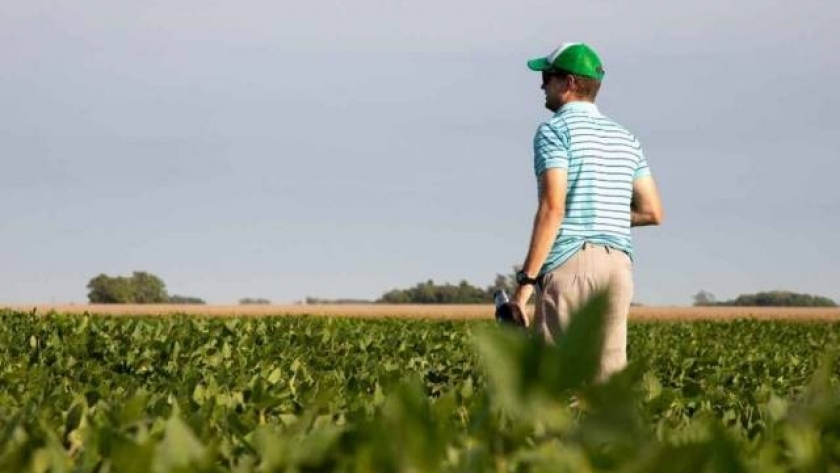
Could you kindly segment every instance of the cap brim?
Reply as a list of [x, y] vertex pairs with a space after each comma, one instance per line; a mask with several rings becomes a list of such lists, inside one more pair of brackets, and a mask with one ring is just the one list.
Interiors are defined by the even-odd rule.
[[536, 59], [532, 59], [527, 62], [528, 68], [533, 71], [546, 71], [552, 68], [547, 58], [538, 58]]

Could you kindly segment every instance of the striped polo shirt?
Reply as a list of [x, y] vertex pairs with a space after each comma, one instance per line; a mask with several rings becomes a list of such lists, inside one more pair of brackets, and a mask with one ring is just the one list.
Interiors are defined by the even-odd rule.
[[567, 169], [568, 179], [564, 220], [540, 274], [552, 271], [573, 256], [586, 242], [605, 245], [625, 252], [633, 259], [633, 249], [630, 230], [632, 189], [634, 179], [651, 174], [638, 140], [623, 127], [600, 113], [594, 103], [572, 102], [566, 104], [549, 120], [538, 127], [534, 140], [534, 167], [538, 181], [544, 171], [551, 168]]

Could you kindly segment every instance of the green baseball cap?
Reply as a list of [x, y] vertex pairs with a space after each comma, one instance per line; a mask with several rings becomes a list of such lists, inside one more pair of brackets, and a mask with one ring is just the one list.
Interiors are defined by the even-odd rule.
[[560, 71], [565, 71], [577, 75], [591, 77], [601, 81], [605, 73], [600, 59], [593, 49], [584, 43], [564, 43], [549, 55], [547, 57], [539, 58], [528, 61], [528, 68], [534, 71], [543, 71], [547, 72]]

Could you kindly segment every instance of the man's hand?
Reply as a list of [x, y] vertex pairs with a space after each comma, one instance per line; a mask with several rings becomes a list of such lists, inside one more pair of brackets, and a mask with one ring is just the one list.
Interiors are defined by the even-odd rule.
[[533, 285], [523, 285], [518, 287], [513, 296], [510, 303], [518, 307], [519, 312], [521, 312], [524, 326], [529, 327], [531, 322], [526, 310], [527, 303], [534, 291]]
[[529, 326], [529, 320], [523, 307], [516, 303], [511, 301], [504, 304], [497, 309], [496, 318], [502, 323], [524, 328]]

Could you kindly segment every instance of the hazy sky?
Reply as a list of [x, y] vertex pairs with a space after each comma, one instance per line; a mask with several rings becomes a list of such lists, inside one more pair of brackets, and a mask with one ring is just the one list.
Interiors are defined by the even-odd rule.
[[535, 127], [550, 115], [542, 106], [539, 76], [525, 68], [526, 59], [548, 53], [562, 41], [587, 41], [601, 54], [607, 73], [598, 103], [602, 111], [627, 126], [641, 139], [667, 210], [664, 227], [637, 229], [636, 300], [650, 304], [688, 304], [699, 288], [723, 297], [781, 287], [840, 298], [840, 155], [836, 141], [840, 132], [840, 3], [836, 0], [659, 1], [598, 1], [594, 2], [450, 0], [261, 1], [149, 0], [141, 2], [8, 0], [0, 8], [0, 303], [85, 302], [87, 280], [100, 273], [116, 275], [144, 269], [162, 277], [171, 293], [199, 296], [211, 303], [232, 303], [242, 297], [264, 297], [280, 303], [311, 296], [369, 298], [431, 278], [439, 282], [468, 281], [483, 286], [524, 259], [536, 202], [531, 143]]

